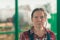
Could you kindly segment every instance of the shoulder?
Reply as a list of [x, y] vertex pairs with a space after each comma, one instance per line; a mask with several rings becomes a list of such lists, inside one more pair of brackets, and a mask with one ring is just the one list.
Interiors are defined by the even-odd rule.
[[54, 40], [56, 39], [55, 36], [55, 35], [52, 31], [48, 30], [47, 32], [49, 33], [51, 38]]
[[28, 33], [28, 31], [24, 31], [26, 32], [23, 32], [19, 35], [27, 35]]
[[20, 34], [20, 40], [26, 40], [24, 39], [28, 38], [28, 31], [26, 31], [21, 33]]
[[47, 32], [51, 34], [49, 35], [53, 35], [54, 36], [55, 35], [52, 31], [48, 30]]
[[19, 35], [23, 37], [28, 37], [28, 31], [24, 31], [26, 32], [23, 32]]

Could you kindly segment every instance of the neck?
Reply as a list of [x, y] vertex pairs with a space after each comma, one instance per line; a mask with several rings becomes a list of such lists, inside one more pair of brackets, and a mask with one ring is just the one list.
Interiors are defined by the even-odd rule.
[[45, 30], [43, 26], [39, 27], [38, 29], [38, 27], [34, 27], [34, 33], [40, 37], [42, 37], [45, 33], [44, 34]]
[[34, 30], [40, 30], [45, 27], [42, 25], [37, 25], [39, 26], [34, 26]]

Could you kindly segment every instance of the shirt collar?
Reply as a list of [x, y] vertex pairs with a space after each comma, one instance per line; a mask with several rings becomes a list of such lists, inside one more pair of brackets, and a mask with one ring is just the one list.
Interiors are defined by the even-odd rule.
[[[34, 32], [34, 26], [32, 26], [32, 28], [30, 30], [30, 34], [33, 34]], [[39, 38], [36, 34], [34, 36]], [[46, 32], [47, 34], [47, 31], [45, 27], [44, 29], [46, 30]], [[45, 34], [45, 35], [43, 37], [47, 35]]]

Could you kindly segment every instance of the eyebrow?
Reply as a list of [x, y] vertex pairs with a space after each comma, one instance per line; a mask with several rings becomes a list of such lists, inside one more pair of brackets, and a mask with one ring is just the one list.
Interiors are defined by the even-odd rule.
[[[38, 16], [42, 18], [42, 17], [46, 17], [44, 16]], [[39, 17], [37, 16], [32, 16], [35, 17]]]

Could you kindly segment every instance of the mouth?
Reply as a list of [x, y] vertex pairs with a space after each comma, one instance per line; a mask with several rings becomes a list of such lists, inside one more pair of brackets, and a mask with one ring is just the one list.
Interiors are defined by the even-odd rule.
[[43, 23], [37, 23], [37, 26], [39, 26], [43, 25]]
[[39, 25], [43, 23], [41, 22], [40, 22], [36, 24], [38, 24]]

